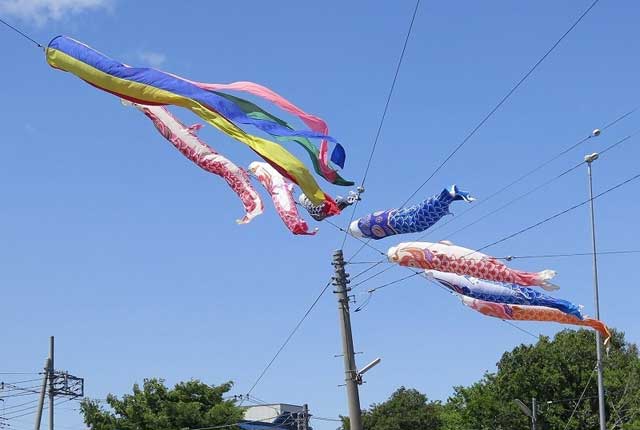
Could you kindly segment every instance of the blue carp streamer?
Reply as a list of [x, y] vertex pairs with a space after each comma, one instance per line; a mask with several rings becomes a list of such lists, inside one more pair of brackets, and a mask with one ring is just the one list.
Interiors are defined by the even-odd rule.
[[520, 305], [541, 306], [556, 309], [568, 315], [572, 315], [581, 320], [583, 317], [580, 306], [574, 304], [566, 300], [556, 298], [527, 287], [522, 287], [515, 284], [484, 280], [469, 276], [462, 276], [451, 273], [427, 270], [426, 274], [445, 287], [458, 294], [472, 298], [496, 303]]
[[429, 228], [446, 215], [450, 214], [449, 206], [453, 201], [462, 200], [469, 202], [474, 200], [468, 193], [458, 189], [455, 184], [449, 189], [445, 189], [438, 195], [431, 197], [416, 205], [407, 208], [393, 209], [371, 213], [352, 222], [348, 231], [354, 236], [375, 239], [381, 239], [385, 237], [400, 234], [421, 232]]

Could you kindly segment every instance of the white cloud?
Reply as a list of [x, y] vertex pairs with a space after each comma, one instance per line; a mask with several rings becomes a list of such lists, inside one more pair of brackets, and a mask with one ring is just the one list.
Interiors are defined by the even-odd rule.
[[107, 8], [110, 6], [112, 0], [0, 0], [0, 12], [5, 15], [9, 15], [27, 21], [32, 21], [38, 24], [43, 24], [50, 20], [59, 20], [70, 14], [77, 14], [86, 11]]
[[35, 133], [36, 135], [38, 131], [36, 127], [35, 127], [30, 123], [25, 123], [25, 129], [28, 133], [34, 135]]
[[165, 55], [161, 53], [149, 51], [144, 51], [139, 54], [139, 58], [150, 66], [155, 68], [159, 68], [165, 63], [167, 59]]

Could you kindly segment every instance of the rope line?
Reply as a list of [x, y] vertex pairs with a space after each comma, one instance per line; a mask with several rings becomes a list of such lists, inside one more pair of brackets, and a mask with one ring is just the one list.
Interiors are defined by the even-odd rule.
[[[372, 147], [367, 163], [360, 188], [364, 191], [364, 185], [367, 178], [370, 167], [387, 114], [390, 103], [396, 84], [399, 73], [405, 54], [406, 50], [412, 31], [421, 0], [417, 0], [407, 32], [391, 85], [385, 104]], [[353, 207], [348, 225], [343, 238], [342, 243], [340, 248], [343, 249], [346, 242], [348, 228], [354, 218], [359, 201], [356, 201]]]
[[15, 32], [33, 43], [39, 48], [44, 49], [44, 46], [35, 40], [24, 32], [0, 18], [0, 22]]

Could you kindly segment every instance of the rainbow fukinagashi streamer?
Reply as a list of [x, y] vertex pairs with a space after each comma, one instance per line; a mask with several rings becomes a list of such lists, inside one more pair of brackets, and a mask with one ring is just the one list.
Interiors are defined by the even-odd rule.
[[84, 44], [64, 36], [58, 36], [51, 41], [46, 50], [46, 57], [48, 64], [55, 68], [72, 73], [92, 85], [126, 100], [145, 105], [174, 105], [188, 109], [219, 130], [248, 146], [284, 176], [299, 186], [314, 204], [326, 203], [334, 214], [340, 212], [332, 198], [322, 191], [304, 164], [279, 144], [247, 133], [239, 125], [251, 125], [271, 135], [282, 137], [316, 138], [333, 141], [331, 137], [319, 132], [307, 130], [294, 130], [269, 119], [253, 118], [247, 114], [233, 101], [202, 88], [185, 79], [155, 69], [131, 67], [110, 58]]
[[[217, 94], [235, 101], [241, 109], [251, 117], [272, 120], [283, 126], [291, 128], [289, 124], [277, 117], [265, 111], [255, 104], [241, 98], [217, 92], [221, 90], [231, 90], [245, 92], [264, 99], [274, 104], [282, 109], [299, 117], [311, 130], [325, 134], [329, 133], [328, 125], [323, 119], [302, 110], [291, 102], [272, 90], [256, 83], [243, 81], [226, 84], [205, 83], [190, 81], [199, 87], [208, 90], [213, 91]], [[329, 157], [329, 143], [328, 139], [323, 139], [319, 149], [306, 138], [293, 136], [295, 137], [277, 137], [279, 141], [292, 140], [301, 145], [309, 154], [313, 163], [316, 173], [335, 185], [350, 186], [354, 183], [341, 177], [336, 166], [344, 168], [346, 154], [342, 145], [337, 142], [333, 142], [335, 146]]]

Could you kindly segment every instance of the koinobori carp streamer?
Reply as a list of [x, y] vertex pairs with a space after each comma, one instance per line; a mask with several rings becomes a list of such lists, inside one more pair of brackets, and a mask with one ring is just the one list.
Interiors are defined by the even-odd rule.
[[543, 306], [556, 309], [579, 319], [583, 318], [580, 306], [574, 304], [566, 300], [556, 298], [540, 292], [531, 288], [519, 286], [515, 284], [484, 280], [469, 276], [465, 276], [432, 270], [426, 270], [426, 275], [452, 291], [473, 298], [498, 303]]
[[215, 151], [195, 135], [200, 126], [199, 125], [188, 127], [184, 125], [165, 108], [161, 106], [151, 106], [128, 102], [124, 104], [131, 104], [145, 114], [152, 122], [161, 135], [186, 157], [204, 170], [219, 176], [223, 178], [240, 198], [244, 206], [246, 214], [242, 219], [237, 220], [239, 224], [244, 224], [263, 212], [263, 203], [258, 193], [253, 187], [246, 171]]
[[317, 231], [310, 231], [306, 221], [300, 217], [295, 202], [293, 195], [293, 186], [281, 175], [267, 163], [257, 162], [252, 162], [249, 166], [249, 170], [265, 188], [272, 198], [275, 207], [280, 217], [289, 230], [296, 235], [314, 235]]
[[449, 206], [453, 201], [463, 200], [469, 202], [474, 200], [468, 193], [460, 190], [454, 185], [449, 189], [445, 189], [439, 194], [429, 198], [416, 205], [406, 208], [393, 209], [371, 213], [352, 222], [348, 230], [354, 237], [364, 237], [372, 239], [381, 239], [392, 235], [421, 232], [429, 228], [446, 215], [450, 214]]
[[572, 315], [562, 312], [557, 309], [541, 306], [517, 305], [496, 303], [463, 296], [459, 296], [463, 303], [467, 306], [487, 316], [506, 320], [529, 321], [547, 321], [573, 325], [590, 327], [600, 332], [603, 337], [605, 346], [607, 345], [611, 336], [610, 332], [606, 325], [601, 321], [586, 317], [580, 319]]
[[389, 261], [404, 266], [454, 273], [460, 275], [468, 275], [488, 280], [512, 283], [525, 286], [539, 286], [549, 291], [557, 290], [559, 287], [548, 281], [555, 276], [556, 272], [551, 270], [544, 270], [540, 272], [527, 272], [510, 268], [495, 258], [473, 250], [453, 245], [451, 242], [443, 241], [438, 243], [422, 242], [409, 242], [401, 243], [389, 249], [387, 254]]
[[[315, 221], [321, 221], [332, 215], [325, 204], [315, 205], [303, 194], [300, 194], [298, 200], [301, 206], [305, 208]], [[350, 191], [347, 197], [337, 196], [335, 199], [336, 204], [341, 211], [347, 207], [352, 205], [361, 199], [360, 195], [361, 191]]]

